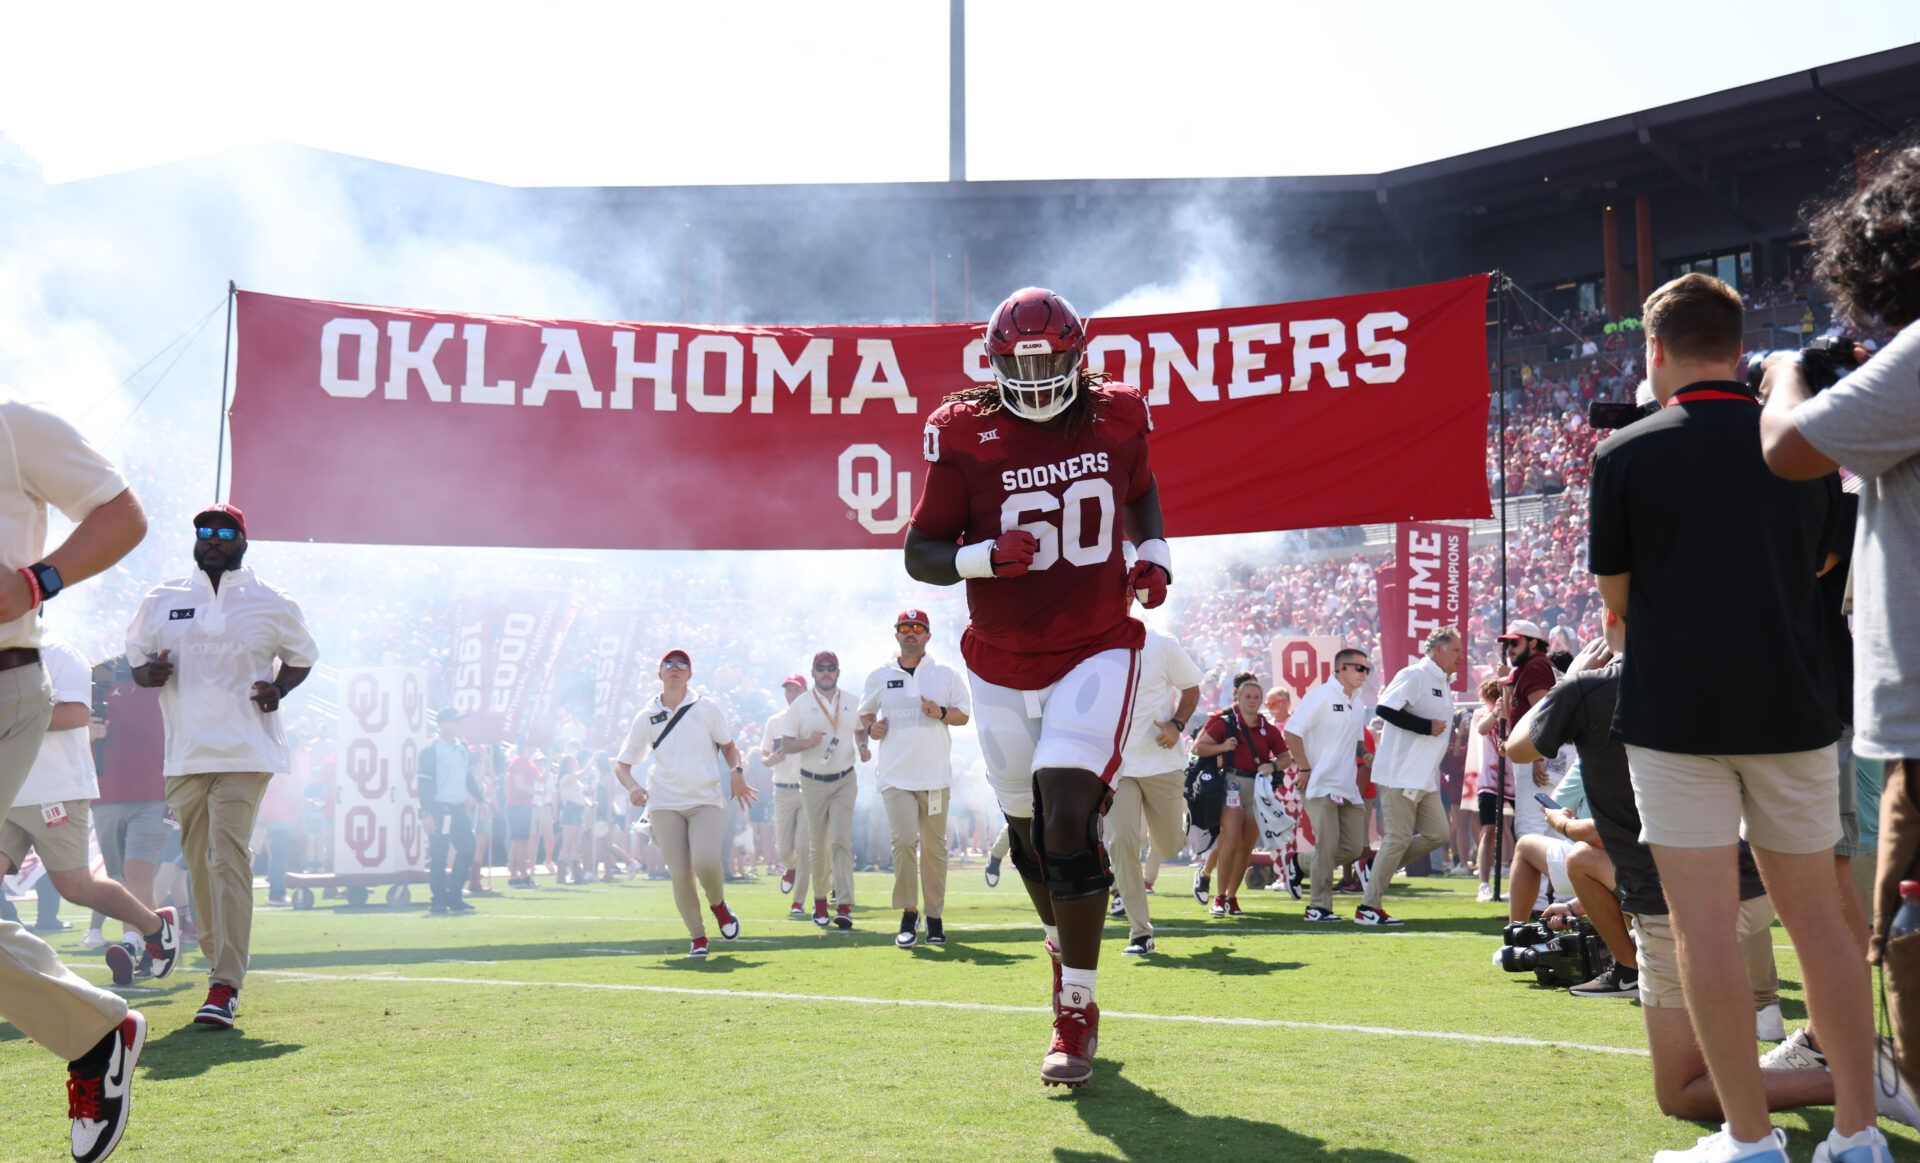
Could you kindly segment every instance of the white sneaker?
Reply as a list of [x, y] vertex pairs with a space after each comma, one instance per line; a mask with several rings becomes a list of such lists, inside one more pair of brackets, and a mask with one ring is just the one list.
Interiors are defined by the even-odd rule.
[[1804, 1027], [1761, 1056], [1759, 1063], [1762, 1070], [1776, 1071], [1826, 1069], [1827, 1063], [1822, 1053], [1812, 1047], [1807, 1031]]
[[88, 949], [101, 949], [105, 947], [106, 943], [102, 930], [96, 928], [87, 930], [80, 943], [81, 947]]
[[1900, 1071], [1890, 1038], [1876, 1038], [1875, 1087], [1876, 1114], [1920, 1130], [1920, 1098]]
[[1756, 1038], [1761, 1041], [1780, 1042], [1785, 1036], [1782, 1010], [1776, 1002], [1760, 1009], [1756, 1013]]
[[1494, 897], [1492, 886], [1490, 882], [1482, 881], [1479, 886], [1476, 899], [1480, 903], [1487, 903], [1493, 901]]
[[1817, 1146], [1812, 1158], [1812, 1163], [1893, 1163], [1890, 1147], [1883, 1134], [1875, 1127], [1869, 1127], [1853, 1136], [1843, 1138], [1835, 1131], [1830, 1131], [1829, 1136]]
[[1656, 1152], [1653, 1163], [1733, 1163], [1737, 1161], [1751, 1161], [1755, 1163], [1789, 1163], [1784, 1149], [1787, 1138], [1782, 1130], [1774, 1128], [1766, 1139], [1756, 1144], [1742, 1144], [1735, 1141], [1724, 1125], [1718, 1132], [1700, 1138], [1691, 1149]]

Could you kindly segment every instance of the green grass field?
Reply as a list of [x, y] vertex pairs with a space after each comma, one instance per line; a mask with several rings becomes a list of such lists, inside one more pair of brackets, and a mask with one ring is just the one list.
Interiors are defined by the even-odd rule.
[[[1104, 1017], [1095, 1080], [1075, 1094], [1041, 1088], [1036, 1071], [1048, 1037], [1046, 965], [1030, 910], [1013, 876], [989, 891], [976, 864], [953, 870], [945, 949], [895, 950], [888, 876], [862, 874], [857, 928], [849, 934], [790, 921], [771, 880], [730, 886], [743, 937], [694, 962], [664, 881], [505, 892], [452, 919], [378, 906], [259, 911], [238, 1030], [217, 1032], [190, 1024], [206, 985], [197, 952], [156, 989], [127, 991], [152, 1022], [131, 1127], [116, 1159], [860, 1159], [1129, 1160], [1247, 1158], [1384, 1163], [1395, 1160], [1642, 1159], [1706, 1132], [1657, 1112], [1635, 1003], [1573, 999], [1490, 967], [1500, 921], [1462, 879], [1397, 884], [1388, 906], [1410, 923], [1398, 933], [1304, 924], [1285, 893], [1249, 893], [1247, 918], [1212, 920], [1185, 894], [1188, 870], [1168, 867], [1155, 900], [1162, 954], [1124, 959], [1125, 922], [1110, 922], [1099, 995]], [[0, 1159], [63, 1159], [66, 1128], [61, 1064], [0, 1024], [0, 1092], [8, 1096]], [[1829, 1128], [1828, 1110], [1777, 1115], [1802, 1160]], [[78, 927], [55, 944], [89, 980], [107, 979], [98, 955], [78, 948]], [[1790, 1028], [1805, 1018], [1792, 953], [1779, 951]], [[1920, 1159], [1920, 1136], [1883, 1122], [1900, 1158]]]

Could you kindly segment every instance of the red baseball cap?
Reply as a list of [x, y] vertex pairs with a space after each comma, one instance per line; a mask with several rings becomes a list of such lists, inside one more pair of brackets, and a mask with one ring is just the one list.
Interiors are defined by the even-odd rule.
[[683, 649], [673, 648], [662, 655], [659, 663], [663, 664], [676, 658], [691, 665], [690, 655]]
[[893, 622], [896, 628], [905, 623], [918, 623], [926, 626], [930, 629], [931, 625], [930, 620], [924, 611], [916, 609], [909, 609], [898, 614]]
[[823, 650], [816, 653], [813, 659], [813, 665], [817, 667], [823, 664], [831, 664], [837, 667], [839, 662], [836, 654], [831, 651]]
[[784, 686], [793, 686], [804, 690], [809, 685], [807, 679], [803, 676], [799, 674], [794, 674], [786, 677], [781, 684]]
[[194, 521], [196, 528], [201, 518], [210, 515], [222, 515], [231, 519], [237, 526], [243, 536], [247, 535], [247, 527], [244, 514], [241, 509], [230, 504], [221, 503], [208, 506], [195, 515]]

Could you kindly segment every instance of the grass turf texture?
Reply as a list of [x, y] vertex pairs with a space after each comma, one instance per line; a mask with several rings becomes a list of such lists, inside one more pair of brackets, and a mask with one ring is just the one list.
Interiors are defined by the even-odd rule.
[[[1080, 1092], [1042, 1089], [1036, 1073], [1049, 1036], [1046, 964], [1030, 909], [1013, 875], [989, 891], [976, 864], [952, 871], [946, 948], [894, 949], [889, 875], [860, 875], [854, 932], [791, 921], [773, 880], [729, 885], [743, 938], [693, 962], [666, 882], [517, 890], [478, 900], [475, 914], [429, 918], [423, 906], [257, 910], [252, 971], [233, 1032], [191, 1025], [206, 984], [198, 951], [155, 989], [125, 991], [152, 1024], [135, 1091], [135, 1116], [117, 1159], [859, 1158], [1133, 1160], [1250, 1157], [1351, 1162], [1521, 1159], [1546, 1151], [1580, 1159], [1645, 1159], [1713, 1129], [1662, 1117], [1654, 1102], [1638, 1006], [1616, 1000], [1577, 1000], [1489, 966], [1502, 918], [1461, 879], [1397, 883], [1388, 903], [1404, 931], [1307, 924], [1285, 893], [1247, 893], [1247, 917], [1210, 919], [1186, 892], [1190, 870], [1169, 866], [1153, 899], [1160, 954], [1124, 958], [1125, 921], [1109, 921], [1098, 996], [1104, 1015], [1094, 1081]], [[64, 1158], [62, 1064], [0, 1023], [0, 1092], [9, 1095], [0, 1158]], [[1828, 1109], [1776, 1114], [1800, 1160], [1831, 1127]], [[85, 977], [107, 980], [100, 954], [78, 948], [78, 926], [54, 944]], [[1805, 1019], [1793, 956], [1779, 950], [1789, 1028]], [[1920, 1159], [1920, 1136], [1882, 1122], [1900, 1159]], [[1558, 1043], [1534, 1046], [1415, 1035], [1415, 1031]]]

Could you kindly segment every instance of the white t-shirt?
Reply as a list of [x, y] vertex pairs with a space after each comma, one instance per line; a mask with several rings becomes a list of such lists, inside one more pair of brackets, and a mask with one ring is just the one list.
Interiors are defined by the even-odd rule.
[[[887, 722], [887, 734], [877, 743], [876, 778], [878, 786], [920, 791], [951, 787], [951, 726], [924, 714], [920, 703], [923, 697], [952, 710], [971, 713], [969, 686], [958, 672], [925, 656], [911, 673], [902, 668], [897, 657], [874, 670], [866, 679], [863, 697], [857, 709], [859, 715], [875, 714]], [[805, 694], [795, 705], [808, 700]]]
[[1189, 744], [1184, 731], [1172, 748], [1160, 745], [1154, 723], [1167, 720], [1173, 713], [1184, 690], [1201, 685], [1201, 670], [1176, 640], [1149, 627], [1141, 656], [1141, 670], [1128, 737], [1119, 774], [1123, 777], [1146, 777], [1186, 768]]
[[[14, 802], [23, 807], [72, 800], [92, 800], [99, 795], [88, 727], [47, 731], [37, 756]], [[40, 650], [53, 690], [54, 704], [76, 703], [91, 707], [91, 670], [77, 648], [51, 637], [43, 639]]]
[[[781, 751], [768, 766], [772, 774], [772, 781], [776, 787], [797, 787], [801, 779], [798, 759]], [[771, 751], [786, 732], [787, 710], [783, 709], [769, 718], [763, 733], [761, 746], [763, 751]]]
[[[77, 524], [98, 507], [126, 490], [127, 484], [118, 471], [65, 420], [42, 406], [0, 399], [0, 559], [0, 569], [13, 570], [39, 562], [45, 553], [49, 503]], [[0, 648], [31, 647], [39, 643], [41, 619], [33, 612], [0, 626]]]
[[1431, 657], [1423, 657], [1397, 673], [1380, 696], [1378, 705], [1446, 723], [1450, 728], [1439, 735], [1417, 734], [1390, 723], [1384, 725], [1371, 774], [1376, 786], [1431, 791], [1439, 790], [1438, 771], [1449, 741], [1452, 710], [1451, 680]]
[[783, 730], [786, 736], [802, 742], [815, 732], [823, 734], [820, 742], [812, 748], [800, 748], [795, 755], [799, 769], [819, 775], [832, 775], [854, 767], [858, 756], [855, 732], [859, 725], [858, 697], [839, 688], [830, 696], [811, 688], [787, 708]]
[[680, 707], [667, 708], [657, 692], [636, 716], [617, 760], [635, 768], [651, 754], [653, 760], [642, 780], [648, 792], [648, 807], [681, 810], [708, 805], [725, 807], [729, 775], [719, 748], [732, 740], [721, 710], [716, 703], [689, 689], [683, 699], [693, 703], [656, 752], [652, 746]]
[[128, 629], [126, 653], [130, 666], [142, 666], [162, 650], [170, 650], [175, 674], [159, 691], [166, 739], [165, 776], [227, 772], [286, 772], [291, 768], [280, 711], [265, 715], [250, 700], [253, 682], [274, 680], [276, 657], [285, 666], [312, 667], [318, 650], [297, 604], [285, 592], [257, 579], [250, 567], [226, 572], [216, 592], [204, 570], [160, 584], [148, 593]]
[[1337, 679], [1330, 679], [1306, 692], [1289, 718], [1284, 730], [1303, 739], [1311, 772], [1305, 799], [1341, 796], [1349, 803], [1361, 803], [1358, 787], [1357, 749], [1362, 741], [1371, 710], [1359, 704], [1360, 692], [1349, 696]]

